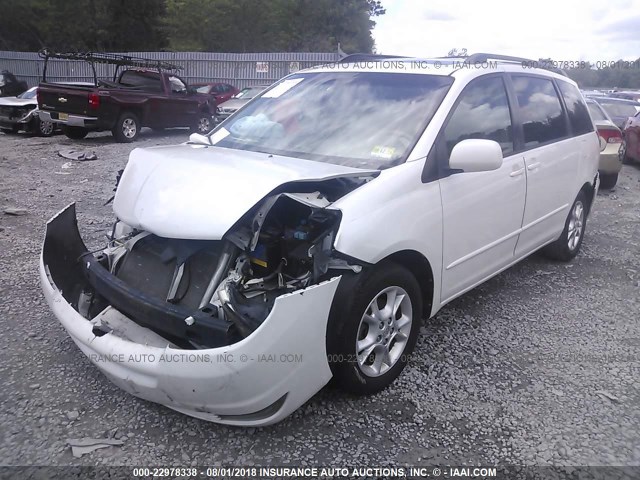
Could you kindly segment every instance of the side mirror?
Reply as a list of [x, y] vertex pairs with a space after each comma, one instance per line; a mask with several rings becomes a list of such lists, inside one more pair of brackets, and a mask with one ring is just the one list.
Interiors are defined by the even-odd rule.
[[189, 143], [191, 143], [201, 145], [212, 145], [208, 136], [197, 133], [192, 133], [189, 137]]
[[499, 144], [493, 140], [477, 139], [468, 139], [462, 141], [455, 145], [451, 153], [449, 161], [449, 167], [467, 172], [479, 172], [495, 170], [501, 167], [503, 162], [503, 156], [501, 148]]

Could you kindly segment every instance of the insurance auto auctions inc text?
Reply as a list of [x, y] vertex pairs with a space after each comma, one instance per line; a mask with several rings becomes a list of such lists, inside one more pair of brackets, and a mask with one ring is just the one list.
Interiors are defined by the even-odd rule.
[[[442, 477], [454, 477], [483, 478], [496, 477], [498, 469], [483, 467], [249, 467], [237, 472], [241, 476], [254, 476], [276, 478], [296, 477], [309, 478], [327, 478], [380, 477], [389, 478], [420, 477], [424, 478], [431, 477], [435, 478]], [[218, 476], [233, 477], [233, 472], [220, 466], [220, 471], [215, 472]]]

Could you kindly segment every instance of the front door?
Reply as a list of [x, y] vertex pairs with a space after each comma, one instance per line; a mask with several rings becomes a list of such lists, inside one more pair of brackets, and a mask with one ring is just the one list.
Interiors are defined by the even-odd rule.
[[448, 157], [456, 144], [463, 140], [473, 138], [494, 140], [501, 145], [504, 157], [503, 166], [496, 170], [485, 172], [454, 173], [440, 180], [443, 215], [443, 262], [441, 299], [443, 303], [471, 288], [514, 261], [514, 252], [522, 222], [525, 204], [526, 186], [525, 164], [522, 154], [514, 154], [512, 119], [504, 82], [501, 73], [475, 79], [464, 90], [439, 136], [440, 146], [446, 158], [443, 163], [448, 164]]

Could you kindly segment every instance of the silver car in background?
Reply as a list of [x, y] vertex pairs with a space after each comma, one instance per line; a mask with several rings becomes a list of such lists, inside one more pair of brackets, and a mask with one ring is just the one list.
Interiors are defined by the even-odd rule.
[[257, 86], [253, 86], [244, 88], [230, 99], [218, 106], [216, 110], [216, 122], [218, 123], [224, 120], [234, 113], [246, 104], [252, 99], [264, 91], [270, 85], [261, 85]]
[[37, 87], [33, 87], [15, 97], [0, 97], [0, 131], [7, 133], [16, 133], [21, 130], [41, 136], [51, 136], [54, 132], [54, 126], [52, 122], [48, 121], [42, 121], [38, 115], [37, 92]]

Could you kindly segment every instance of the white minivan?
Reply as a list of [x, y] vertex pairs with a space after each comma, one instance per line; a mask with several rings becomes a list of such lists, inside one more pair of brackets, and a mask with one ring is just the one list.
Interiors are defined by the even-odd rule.
[[517, 58], [480, 54], [465, 58], [425, 59], [361, 56], [288, 75], [205, 135], [193, 134], [189, 142], [180, 145], [134, 149], [119, 181], [113, 207], [116, 221], [102, 252], [88, 252], [78, 231], [73, 203], [48, 222], [40, 268], [41, 285], [53, 312], [82, 351], [114, 383], [134, 395], [202, 419], [236, 425], [266, 425], [283, 419], [319, 391], [332, 377], [347, 391], [368, 394], [385, 388], [401, 373], [415, 345], [421, 320], [435, 315], [442, 306], [541, 248], [552, 258], [568, 262], [580, 251], [588, 216], [598, 189], [599, 141], [583, 98], [575, 83], [560, 73], [533, 67]]

